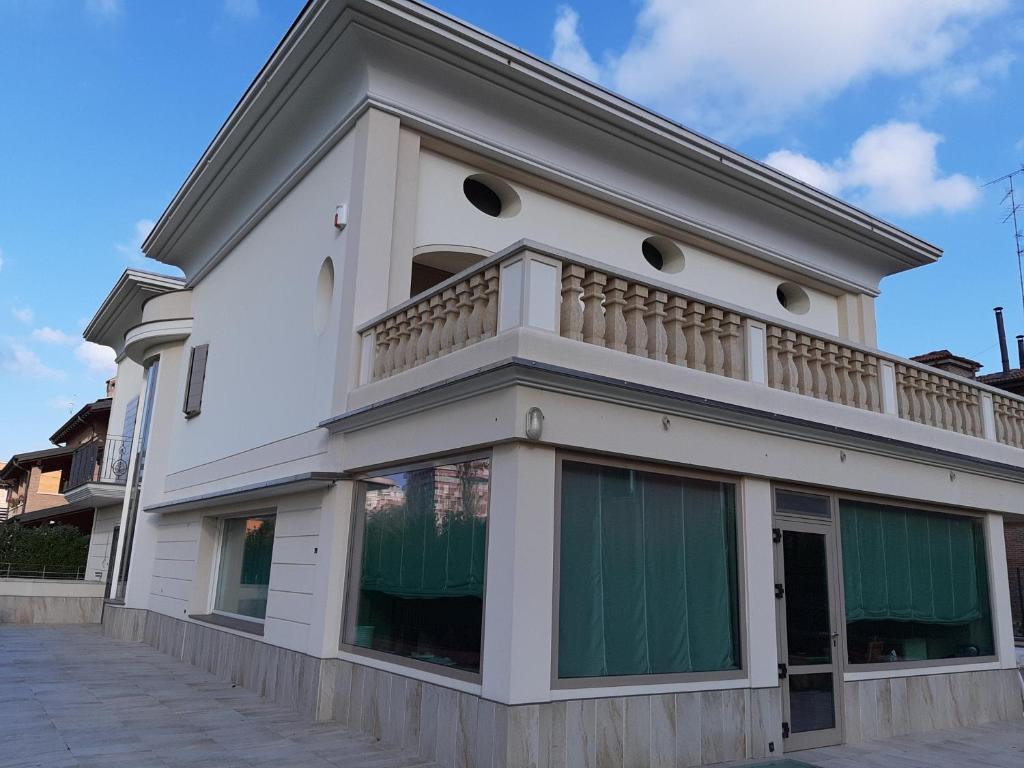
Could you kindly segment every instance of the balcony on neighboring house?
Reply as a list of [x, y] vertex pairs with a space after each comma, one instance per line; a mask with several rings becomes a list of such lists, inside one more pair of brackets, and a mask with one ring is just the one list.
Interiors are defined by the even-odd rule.
[[513, 375], [526, 386], [629, 389], [633, 397], [675, 400], [684, 411], [717, 411], [716, 417], [783, 423], [788, 427], [885, 442], [902, 453], [921, 448], [995, 465], [1021, 465], [1024, 456], [1024, 399], [987, 385], [869, 347], [697, 295], [524, 240], [420, 294], [358, 328], [362, 341], [359, 386], [349, 397], [348, 412], [324, 423], [333, 431], [371, 419], [400, 400], [428, 397], [429, 392], [484, 376]]
[[122, 500], [130, 463], [132, 440], [119, 437], [108, 437], [103, 440], [90, 441], [76, 448], [71, 458], [71, 465], [64, 483], [62, 491], [69, 503], [76, 504], [88, 501], [112, 503]]

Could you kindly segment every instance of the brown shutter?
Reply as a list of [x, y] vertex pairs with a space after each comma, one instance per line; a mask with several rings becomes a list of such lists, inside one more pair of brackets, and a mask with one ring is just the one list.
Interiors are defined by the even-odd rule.
[[186, 416], [190, 418], [200, 413], [208, 352], [208, 344], [192, 347], [183, 411]]

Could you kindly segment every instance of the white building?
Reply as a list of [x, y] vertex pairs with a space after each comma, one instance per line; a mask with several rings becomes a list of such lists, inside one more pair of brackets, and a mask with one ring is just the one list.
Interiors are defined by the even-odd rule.
[[369, 732], [447, 765], [698, 765], [1021, 716], [1002, 534], [1004, 516], [1017, 515], [1024, 472], [1024, 400], [877, 350], [873, 304], [883, 277], [937, 260], [936, 247], [426, 7], [406, 0], [312, 0], [205, 152], [143, 246], [149, 256], [184, 270], [184, 286], [163, 285], [144, 305], [115, 296], [148, 289], [145, 279], [126, 275], [86, 334], [119, 350], [120, 366], [111, 429], [135, 412], [136, 453], [122, 514], [113, 598], [104, 615], [105, 632], [146, 642], [309, 713]]

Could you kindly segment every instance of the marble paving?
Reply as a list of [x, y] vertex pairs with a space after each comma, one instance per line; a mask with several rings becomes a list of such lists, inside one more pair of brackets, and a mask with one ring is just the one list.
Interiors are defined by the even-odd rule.
[[[402, 768], [432, 765], [408, 754], [381, 747], [374, 738], [348, 731], [337, 723], [317, 722], [140, 643], [104, 639], [95, 625], [0, 625], [0, 768], [31, 768], [187, 766], [193, 768], [233, 768], [245, 766], [286, 766], [290, 768]], [[795, 753], [785, 757], [821, 768], [1021, 768], [1024, 764], [1024, 725], [1018, 721]], [[765, 765], [764, 760], [743, 765]]]

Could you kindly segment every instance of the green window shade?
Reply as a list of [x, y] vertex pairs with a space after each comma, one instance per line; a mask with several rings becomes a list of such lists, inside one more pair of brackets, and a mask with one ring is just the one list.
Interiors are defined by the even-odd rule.
[[988, 592], [983, 531], [974, 519], [844, 500], [840, 505], [846, 615], [848, 622], [875, 620], [937, 624], [965, 624], [981, 618], [988, 613]]
[[739, 666], [738, 613], [734, 487], [728, 484], [565, 461], [562, 469], [559, 616], [559, 676], [565, 678], [676, 673], [733, 669]]
[[367, 509], [362, 568], [361, 588], [405, 598], [474, 596], [482, 598], [485, 569], [486, 543], [486, 506], [480, 503], [479, 498], [486, 499], [487, 477], [479, 473], [476, 463], [413, 471], [397, 477], [393, 502], [379, 503], [379, 499], [388, 498], [387, 487], [368, 492], [371, 509]]

